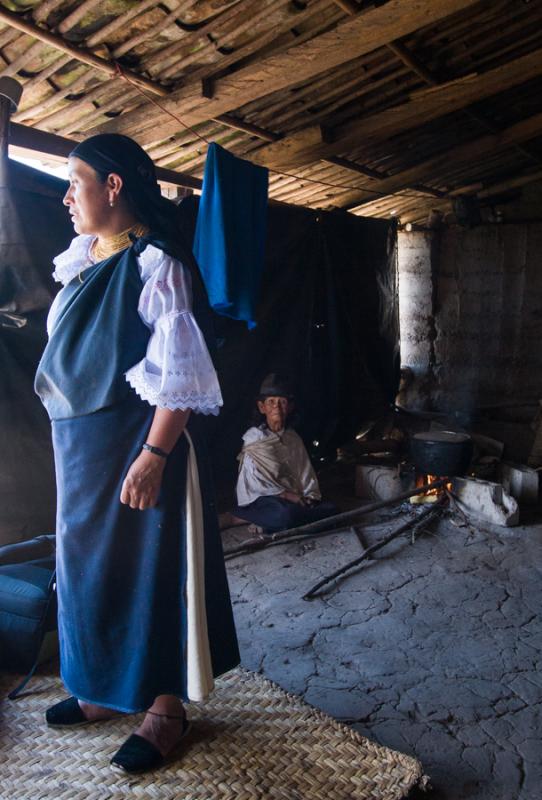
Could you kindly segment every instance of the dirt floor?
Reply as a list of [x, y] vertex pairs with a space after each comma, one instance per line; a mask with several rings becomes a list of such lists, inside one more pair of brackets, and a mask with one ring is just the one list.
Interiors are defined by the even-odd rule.
[[[353, 533], [345, 531], [316, 539], [273, 547], [227, 561], [243, 665], [262, 673], [375, 741], [420, 758], [434, 788], [429, 797], [441, 800], [541, 800], [542, 764], [540, 756], [542, 683], [542, 522], [507, 529], [481, 523], [468, 526], [457, 516], [446, 513], [414, 542], [406, 535], [377, 553], [375, 558], [310, 602], [301, 597], [315, 581], [362, 553], [362, 544]], [[363, 541], [371, 545], [415, 512], [409, 504], [364, 516]], [[224, 533], [225, 549], [246, 538], [246, 529], [238, 528]], [[361, 501], [346, 496], [342, 503], [350, 506]]]

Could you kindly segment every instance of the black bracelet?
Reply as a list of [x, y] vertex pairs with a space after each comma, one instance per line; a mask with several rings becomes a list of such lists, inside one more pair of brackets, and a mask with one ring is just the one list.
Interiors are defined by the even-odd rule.
[[142, 449], [146, 450], [152, 453], [165, 459], [167, 459], [169, 454], [160, 448], [147, 443], [142, 444]]

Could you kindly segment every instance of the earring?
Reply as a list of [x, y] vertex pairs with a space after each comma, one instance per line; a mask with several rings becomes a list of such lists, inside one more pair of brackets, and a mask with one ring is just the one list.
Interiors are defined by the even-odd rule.
[[113, 201], [110, 201], [109, 205], [111, 206], [109, 207], [114, 207], [114, 205], [115, 205]]

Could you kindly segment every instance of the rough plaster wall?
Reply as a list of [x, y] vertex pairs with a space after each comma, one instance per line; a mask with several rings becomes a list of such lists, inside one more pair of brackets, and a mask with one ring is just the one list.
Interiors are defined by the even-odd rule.
[[542, 225], [533, 222], [528, 224], [483, 225], [472, 229], [448, 228], [438, 233], [416, 232], [399, 234], [399, 278], [402, 364], [413, 368], [417, 379], [408, 393], [408, 403], [416, 407], [470, 410], [476, 406], [514, 400], [518, 402], [542, 396]]
[[414, 375], [414, 382], [407, 392], [408, 404], [414, 407], [426, 407], [429, 403], [429, 397], [433, 384], [432, 366], [433, 350], [432, 343], [434, 327], [433, 322], [433, 288], [431, 258], [432, 238], [430, 233], [414, 232], [409, 234], [399, 232], [398, 237], [398, 272], [401, 364], [410, 368]]
[[437, 376], [433, 396], [437, 407], [445, 407], [450, 402], [468, 410], [474, 406], [512, 400], [519, 401], [535, 398], [542, 393], [542, 351], [539, 345], [542, 333], [542, 223], [525, 225], [481, 226], [471, 230], [453, 228], [443, 232], [440, 244], [438, 262], [435, 353]]

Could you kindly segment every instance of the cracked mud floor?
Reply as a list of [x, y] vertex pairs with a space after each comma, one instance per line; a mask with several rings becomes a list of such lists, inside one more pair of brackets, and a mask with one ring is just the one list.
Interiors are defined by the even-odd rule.
[[[542, 796], [541, 726], [542, 674], [542, 591], [542, 524], [507, 529], [481, 523], [472, 527], [458, 527], [456, 518], [447, 514], [412, 544], [408, 535], [380, 550], [373, 559], [311, 602], [300, 599], [311, 585], [363, 551], [354, 533], [341, 532], [318, 539], [278, 546], [227, 562], [243, 664], [263, 674], [373, 740], [419, 758], [432, 782], [431, 800], [540, 800]], [[368, 546], [382, 537], [412, 512], [407, 505], [364, 518], [363, 538]], [[246, 539], [246, 528], [225, 532], [225, 548]]]

